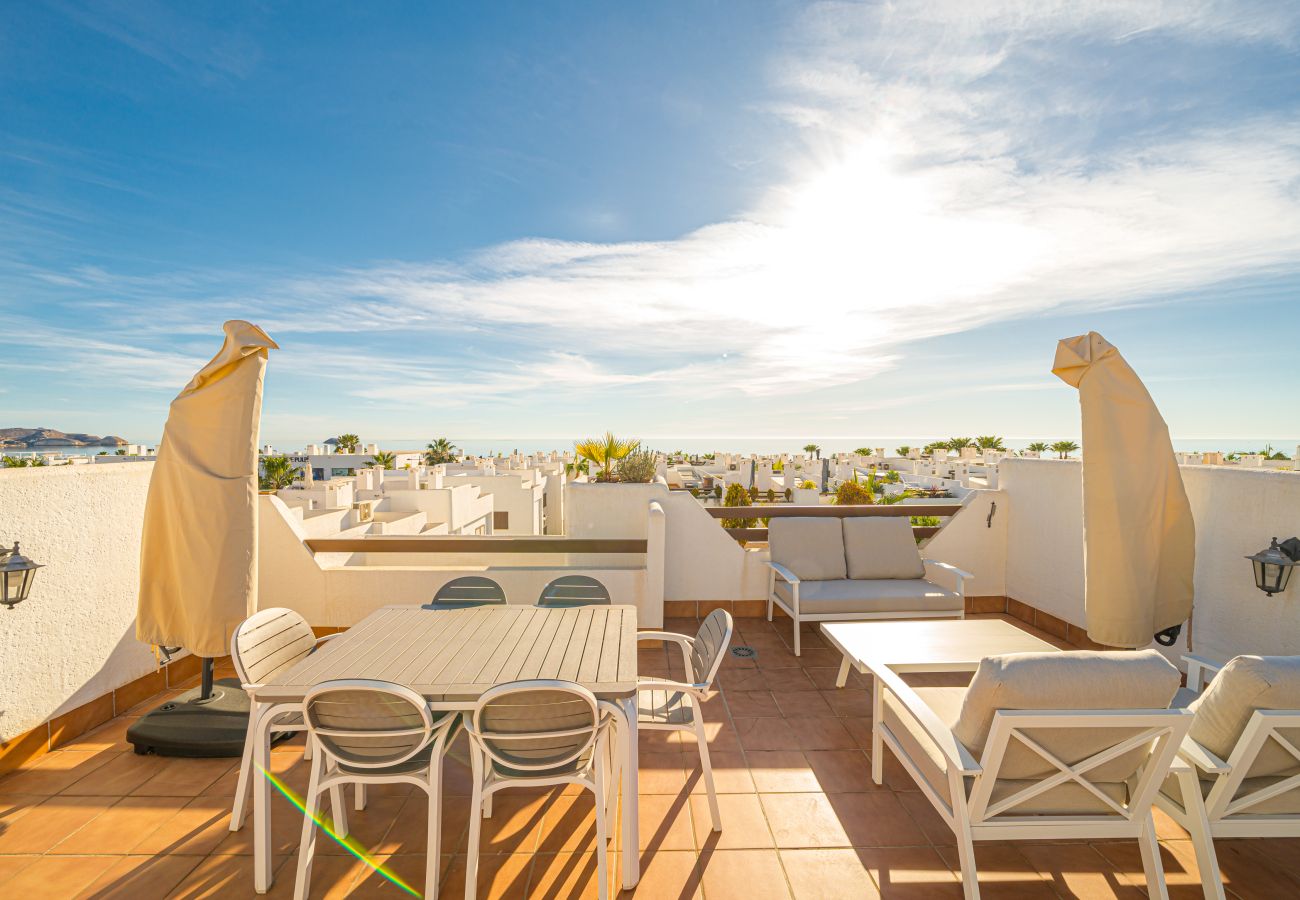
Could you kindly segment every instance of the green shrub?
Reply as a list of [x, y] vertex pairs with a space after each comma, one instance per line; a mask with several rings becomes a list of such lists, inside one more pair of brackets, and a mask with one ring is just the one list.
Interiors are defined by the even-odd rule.
[[655, 478], [656, 464], [655, 452], [646, 450], [639, 450], [630, 453], [619, 461], [617, 465], [617, 477], [620, 482], [631, 483], [650, 483]]
[[[723, 504], [727, 507], [743, 507], [752, 505], [749, 493], [742, 485], [734, 483], [728, 486]], [[754, 528], [755, 519], [741, 519], [725, 518], [721, 520], [723, 528]]]
[[804, 480], [800, 485], [800, 489], [817, 489], [817, 484], [811, 480]]
[[855, 481], [848, 481], [840, 484], [836, 491], [834, 503], [838, 505], [871, 505], [875, 503], [875, 496], [865, 484]]
[[722, 489], [721, 485], [715, 484], [712, 490], [713, 497], [716, 499], [721, 499], [722, 495]]
[[792, 499], [793, 495], [793, 488], [786, 488], [784, 492], [785, 500], [789, 503]]

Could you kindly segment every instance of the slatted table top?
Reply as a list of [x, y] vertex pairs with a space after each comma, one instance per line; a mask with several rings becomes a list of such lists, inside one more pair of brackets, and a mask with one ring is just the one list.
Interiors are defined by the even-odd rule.
[[820, 628], [835, 648], [861, 667], [882, 665], [899, 672], [928, 672], [975, 671], [984, 657], [1016, 652], [1055, 652], [1059, 649], [1004, 620], [990, 619], [935, 620], [840, 622], [823, 622]]
[[254, 690], [257, 700], [265, 702], [301, 701], [309, 687], [327, 680], [349, 678], [379, 679], [409, 686], [435, 704], [471, 705], [488, 689], [501, 683], [529, 679], [564, 679], [588, 687], [599, 699], [618, 700], [636, 694], [636, 606], [594, 606], [566, 609], [548, 609], [519, 605], [499, 605], [457, 610], [428, 610], [410, 606], [382, 607], [290, 669]]

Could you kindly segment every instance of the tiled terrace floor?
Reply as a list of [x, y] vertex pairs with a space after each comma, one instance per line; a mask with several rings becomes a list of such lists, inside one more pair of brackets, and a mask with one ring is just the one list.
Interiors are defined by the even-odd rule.
[[[886, 760], [887, 785], [874, 788], [869, 774], [870, 695], [856, 675], [846, 690], [833, 689], [837, 657], [809, 630], [800, 660], [787, 652], [788, 623], [740, 619], [735, 640], [758, 649], [757, 660], [728, 659], [720, 678], [722, 691], [706, 704], [724, 824], [721, 834], [711, 832], [693, 739], [660, 733], [641, 736], [642, 881], [635, 895], [650, 898], [781, 898], [960, 897], [951, 837], [896, 761]], [[123, 739], [131, 718], [160, 701], [157, 697], [0, 782], [0, 896], [12, 898], [127, 897], [136, 900], [165, 897], [252, 896], [250, 828], [232, 835], [227, 829], [236, 760], [180, 760], [135, 756]], [[493, 818], [485, 822], [480, 895], [495, 897], [595, 897], [594, 822], [589, 797], [555, 790], [500, 794]], [[982, 889], [985, 897], [1142, 897], [1145, 893], [1138, 849], [1134, 842], [977, 844]], [[353, 834], [414, 888], [423, 888], [425, 800], [401, 790], [372, 788], [368, 810], [350, 813]], [[1220, 841], [1219, 850], [1230, 895], [1252, 898], [1300, 897], [1300, 840]], [[407, 896], [329, 841], [321, 841], [313, 873], [313, 896]], [[468, 809], [466, 770], [450, 759], [444, 813], [443, 897], [461, 898]], [[1177, 826], [1157, 813], [1171, 896], [1200, 897], [1191, 844]], [[277, 877], [271, 896], [290, 897], [301, 820], [283, 798], [275, 797]], [[299, 741], [275, 749], [272, 767], [301, 793], [308, 779]], [[640, 664], [643, 674], [671, 674], [670, 647], [642, 650]], [[693, 633], [695, 622], [674, 621], [668, 627]]]

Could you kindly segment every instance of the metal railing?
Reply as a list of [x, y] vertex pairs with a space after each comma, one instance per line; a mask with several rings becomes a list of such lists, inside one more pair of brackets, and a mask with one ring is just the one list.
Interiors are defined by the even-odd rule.
[[[751, 519], [795, 517], [843, 518], [850, 517], [907, 517], [918, 516], [951, 517], [962, 509], [962, 505], [954, 503], [898, 503], [886, 505], [819, 505], [815, 506], [782, 504], [735, 507], [708, 506], [703, 508], [715, 519]], [[768, 541], [768, 529], [764, 527], [743, 528], [733, 527], [724, 529], [740, 543]], [[932, 537], [944, 526], [912, 526], [916, 538]]]
[[599, 539], [516, 535], [482, 536], [443, 535], [431, 536], [386, 536], [377, 535], [361, 538], [310, 538], [304, 543], [314, 553], [463, 553], [538, 554], [645, 554], [648, 546], [646, 539]]

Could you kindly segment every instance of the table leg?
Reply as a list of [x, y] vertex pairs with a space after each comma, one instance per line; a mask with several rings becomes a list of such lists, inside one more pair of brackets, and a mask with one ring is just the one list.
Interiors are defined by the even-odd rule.
[[271, 790], [270, 782], [265, 773], [270, 771], [270, 733], [272, 724], [279, 714], [294, 708], [291, 704], [272, 707], [264, 711], [258, 724], [253, 751], [253, 767], [250, 776], [253, 782], [254, 824], [254, 884], [256, 893], [263, 894], [269, 890], [272, 881]]
[[836, 682], [836, 688], [845, 688], [851, 664], [849, 655], [844, 653], [837, 675]]
[[872, 673], [873, 714], [872, 719], [872, 749], [871, 760], [873, 781], [877, 785], [881, 785], [883, 780], [883, 741], [880, 730], [881, 718], [883, 714], [882, 707], [883, 693], [881, 680]]
[[639, 881], [640, 871], [639, 844], [637, 697], [633, 696], [620, 703], [624, 721], [620, 730], [624, 736], [623, 782], [622, 786], [623, 794], [622, 882], [623, 888], [629, 890], [635, 888]]

